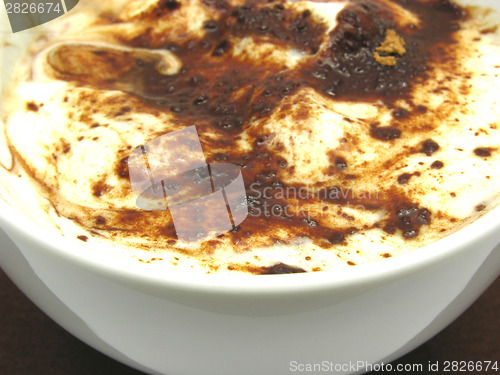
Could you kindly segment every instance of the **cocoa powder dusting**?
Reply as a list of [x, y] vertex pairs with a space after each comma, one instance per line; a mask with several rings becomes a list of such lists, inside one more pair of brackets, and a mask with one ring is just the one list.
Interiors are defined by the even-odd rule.
[[[296, 11], [286, 6], [286, 2], [250, 1], [240, 6], [233, 6], [222, 0], [203, 1], [217, 16], [203, 23], [204, 36], [161, 41], [152, 34], [130, 37], [120, 34], [119, 39], [124, 46], [146, 49], [163, 49], [172, 52], [182, 63], [182, 69], [175, 75], [164, 75], [157, 68], [158, 61], [137, 59], [132, 53], [107, 52], [96, 57], [98, 63], [91, 70], [102, 68], [101, 74], [91, 75], [82, 73], [81, 64], [86, 63], [92, 54], [90, 50], [77, 50], [69, 44], [51, 55], [55, 76], [79, 86], [101, 90], [117, 90], [127, 93], [132, 99], [151, 109], [172, 114], [178, 123], [189, 125], [196, 124], [199, 134], [213, 134], [202, 139], [209, 163], [222, 161], [240, 166], [246, 186], [249, 217], [234, 230], [221, 236], [230, 238], [236, 246], [247, 243], [254, 233], [268, 239], [267, 244], [289, 243], [306, 236], [323, 249], [345, 245], [351, 235], [362, 229], [311, 219], [305, 210], [307, 206], [321, 202], [324, 207], [362, 206], [367, 211], [383, 210], [388, 214], [373, 226], [391, 234], [397, 234], [411, 241], [432, 221], [432, 207], [422, 207], [398, 189], [415, 175], [401, 173], [393, 189], [362, 196], [350, 190], [351, 182], [358, 178], [355, 168], [340, 154], [331, 154], [332, 175], [342, 175], [347, 168], [353, 177], [326, 186], [319, 192], [291, 198], [278, 195], [284, 188], [305, 191], [309, 188], [306, 183], [284, 183], [285, 176], [294, 176], [294, 167], [280, 156], [279, 147], [267, 138], [266, 130], [254, 124], [257, 120], [268, 117], [290, 96], [305, 88], [313, 90], [327, 100], [372, 103], [382, 102], [394, 108], [393, 116], [397, 123], [390, 126], [373, 125], [364, 131], [375, 141], [385, 146], [398, 141], [412, 128], [399, 126], [416, 114], [424, 114], [427, 108], [421, 106], [410, 111], [396, 106], [398, 100], [411, 98], [413, 87], [428, 80], [429, 66], [451, 58], [444, 46], [453, 44], [458, 22], [466, 17], [466, 13], [446, 0], [416, 1], [395, 0], [419, 16], [422, 24], [417, 28], [399, 27], [387, 10], [376, 2], [355, 1], [348, 4], [337, 16], [338, 26], [328, 34], [326, 48], [321, 47], [327, 28], [315, 19], [309, 11]], [[165, 239], [174, 245], [177, 238], [168, 212], [124, 211], [88, 219], [94, 229], [133, 233], [147, 228], [148, 236]], [[234, 57], [231, 37], [250, 37], [299, 50], [308, 57], [294, 67], [288, 68], [273, 62], [258, 63]], [[151, 17], [173, 17], [183, 7], [182, 2], [162, 0]], [[254, 272], [264, 274], [299, 273], [305, 270], [281, 263]], [[126, 152], [115, 167], [116, 178], [129, 179]], [[92, 186], [95, 198], [103, 198], [111, 189], [104, 178]], [[440, 146], [430, 139], [422, 144], [420, 151], [429, 156], [438, 151]], [[237, 145], [243, 134], [254, 141], [252, 149], [243, 150]], [[119, 106], [115, 116], [125, 116], [134, 108], [132, 104]], [[490, 156], [488, 149], [475, 149], [476, 156]], [[443, 163], [437, 161], [432, 164], [433, 169], [443, 168]], [[291, 213], [288, 209], [292, 204], [297, 209]], [[28, 110], [36, 109], [28, 103]], [[388, 252], [381, 257], [391, 257]]]

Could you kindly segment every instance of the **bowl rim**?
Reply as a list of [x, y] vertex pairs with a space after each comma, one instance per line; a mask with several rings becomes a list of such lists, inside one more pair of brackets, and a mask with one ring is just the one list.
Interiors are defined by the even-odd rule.
[[475, 246], [485, 239], [491, 239], [491, 250], [500, 243], [500, 206], [496, 206], [474, 221], [456, 231], [436, 241], [400, 255], [339, 270], [334, 269], [307, 273], [271, 275], [225, 274], [208, 274], [187, 271], [157, 272], [144, 272], [144, 265], [140, 262], [131, 262], [126, 267], [91, 256], [86, 256], [84, 249], [90, 244], [45, 228], [27, 217], [5, 201], [0, 198], [0, 225], [9, 235], [14, 232], [39, 245], [35, 250], [63, 260], [107, 279], [111, 279], [123, 284], [146, 287], [197, 291], [208, 293], [240, 294], [263, 294], [305, 292], [317, 291], [325, 289], [339, 289], [368, 283], [372, 284], [397, 278], [420, 271], [430, 266], [447, 260], [464, 251], [473, 251]]

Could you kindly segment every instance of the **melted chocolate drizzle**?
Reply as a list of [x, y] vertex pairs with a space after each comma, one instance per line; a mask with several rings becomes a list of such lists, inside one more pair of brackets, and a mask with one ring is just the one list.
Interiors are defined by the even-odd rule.
[[[204, 0], [203, 4], [218, 11], [219, 17], [206, 21], [203, 26], [205, 34], [202, 38], [167, 41], [160, 47], [174, 53], [183, 63], [178, 74], [167, 76], [158, 72], [154, 61], [135, 60], [132, 68], [116, 78], [97, 82], [77, 75], [59, 73], [59, 78], [74, 82], [81, 86], [102, 89], [121, 89], [138, 98], [147, 105], [173, 114], [187, 124], [195, 123], [202, 133], [206, 127], [220, 135], [205, 146], [221, 150], [208, 158], [207, 162], [228, 162], [241, 166], [247, 190], [250, 217], [229, 234], [236, 245], [244, 242], [253, 233], [266, 234], [270, 243], [292, 241], [298, 237], [307, 236], [324, 249], [344, 243], [348, 236], [363, 228], [333, 228], [321, 224], [304, 213], [287, 214], [288, 201], [275, 193], [285, 188], [304, 189], [304, 184], [286, 184], [281, 180], [285, 173], [293, 174], [294, 166], [287, 164], [269, 144], [265, 134], [251, 128], [252, 121], [269, 115], [287, 97], [306, 87], [334, 100], [373, 102], [382, 101], [391, 105], [401, 98], [409, 98], [413, 87], [425, 81], [430, 65], [450, 60], [446, 45], [453, 43], [458, 24], [466, 15], [464, 11], [447, 0], [418, 1], [394, 0], [417, 15], [422, 24], [400, 28], [381, 2], [353, 1], [339, 13], [337, 27], [329, 34], [326, 47], [321, 46], [327, 28], [314, 20], [309, 11], [296, 12], [286, 7], [285, 2], [251, 1], [244, 5], [234, 7], [222, 0]], [[390, 217], [375, 225], [390, 234], [400, 231], [406, 239], [415, 238], [423, 225], [431, 223], [431, 211], [420, 207], [395, 188], [374, 197], [355, 197], [345, 193], [348, 189], [338, 186], [330, 186], [320, 195], [300, 197], [301, 204], [323, 201], [327, 204], [344, 205], [362, 205], [367, 210], [386, 210]], [[293, 70], [270, 62], [262, 64], [233, 58], [230, 37], [249, 36], [300, 50], [309, 56]], [[395, 29], [406, 41], [407, 53], [399, 58], [396, 67], [381, 66], [373, 57], [373, 51], [383, 40], [387, 29]], [[402, 136], [403, 131], [396, 126], [375, 126], [366, 130], [377, 142], [392, 142]], [[122, 38], [123, 45], [148, 49], [158, 49], [157, 40], [148, 34], [130, 40]], [[235, 142], [244, 130], [255, 140], [253, 150], [246, 152], [239, 151]], [[129, 228], [140, 214], [122, 212], [110, 226]], [[155, 13], [156, 17], [173, 15], [182, 6], [182, 2], [162, 1], [160, 5], [165, 11]], [[285, 273], [302, 271], [285, 265], [277, 265], [261, 272], [266, 273]], [[342, 174], [350, 163], [338, 155], [333, 160], [336, 174]], [[401, 121], [421, 110], [409, 111], [399, 108], [394, 111], [394, 119]], [[118, 163], [116, 170], [120, 178], [128, 178], [126, 158]], [[420, 150], [429, 156], [440, 147], [429, 140]], [[170, 224], [159, 231], [161, 236], [175, 239], [175, 232]], [[282, 226], [295, 238], [283, 238], [276, 234]], [[101, 220], [98, 225], [104, 229], [107, 223]], [[124, 56], [127, 65], [131, 56]]]

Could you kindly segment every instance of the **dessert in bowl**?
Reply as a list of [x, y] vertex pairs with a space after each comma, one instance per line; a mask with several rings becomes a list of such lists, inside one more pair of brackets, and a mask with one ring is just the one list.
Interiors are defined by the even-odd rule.
[[[16, 243], [35, 275], [61, 303], [59, 309], [37, 302], [68, 330], [115, 358], [151, 373], [234, 373], [290, 372], [290, 363], [372, 363], [397, 357], [430, 337], [460, 313], [499, 274], [497, 193], [498, 141], [494, 58], [498, 48], [494, 13], [471, 7], [463, 8], [446, 1], [412, 2], [405, 8], [398, 2], [184, 2], [111, 2], [98, 11], [84, 8], [50, 26], [33, 41], [5, 87], [4, 121], [2, 226]], [[20, 284], [24, 284], [13, 254], [4, 254], [7, 273]], [[230, 189], [243, 180], [243, 196]]]

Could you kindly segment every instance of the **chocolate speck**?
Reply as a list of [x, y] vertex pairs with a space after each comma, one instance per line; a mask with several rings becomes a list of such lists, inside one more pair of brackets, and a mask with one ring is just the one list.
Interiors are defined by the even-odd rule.
[[286, 168], [288, 165], [287, 161], [283, 159], [279, 159], [277, 162], [278, 166], [282, 169], [286, 169]]
[[479, 204], [481, 205], [478, 205], [475, 207], [476, 211], [480, 212], [484, 210], [486, 207], [487, 206], [483, 204]]
[[39, 108], [39, 107], [36, 103], [32, 102], [27, 102], [26, 105], [26, 107], [29, 111], [38, 112]]
[[418, 105], [420, 106], [417, 106], [415, 110], [420, 113], [423, 114], [425, 114], [427, 112], [428, 108], [422, 105]]
[[411, 239], [417, 237], [421, 226], [430, 224], [431, 220], [431, 213], [428, 209], [424, 208], [419, 209], [417, 206], [407, 206], [397, 210], [395, 217], [392, 222], [388, 223], [384, 229], [387, 233], [394, 234], [398, 227], [403, 233], [403, 237], [406, 239]]
[[370, 132], [372, 137], [373, 137], [380, 140], [387, 141], [388, 141], [400, 138], [402, 133], [400, 129], [393, 127], [373, 127]]
[[104, 180], [101, 180], [94, 184], [93, 189], [93, 195], [96, 197], [100, 197], [111, 190], [111, 186], [107, 185]]
[[116, 170], [117, 173], [120, 178], [125, 178], [125, 179], [129, 178], [129, 172], [128, 161], [128, 157], [124, 157], [126, 158], [122, 158], [118, 163]]
[[418, 236], [418, 231], [414, 229], [410, 229], [403, 232], [403, 237], [406, 239], [410, 239], [414, 238]]
[[301, 268], [288, 265], [283, 263], [280, 263], [270, 267], [264, 267], [262, 270], [261, 274], [285, 274], [302, 273], [306, 272], [305, 270]]
[[206, 31], [210, 32], [214, 32], [218, 30], [219, 26], [216, 20], [209, 20], [204, 22], [203, 27]]
[[396, 227], [394, 225], [390, 224], [383, 226], [383, 231], [389, 234], [395, 234], [396, 232]]
[[102, 216], [97, 216], [95, 220], [96, 224], [99, 225], [105, 225], [106, 223], [106, 219]]
[[491, 27], [483, 29], [480, 33], [484, 35], [486, 34], [495, 33], [498, 31], [498, 25], [496, 25]]
[[411, 113], [407, 110], [403, 108], [397, 108], [397, 109], [393, 111], [393, 117], [396, 119], [402, 119], [407, 118], [410, 114]]
[[418, 215], [415, 221], [416, 221], [417, 224], [422, 225], [429, 225], [431, 221], [430, 216], [431, 218], [431, 213], [428, 209], [424, 208], [419, 210]]
[[229, 41], [228, 40], [224, 40], [218, 44], [215, 48], [212, 54], [212, 56], [221, 56], [225, 54], [229, 50], [231, 46]]
[[434, 169], [440, 169], [444, 167], [444, 163], [441, 161], [437, 160], [435, 161], [431, 164], [431, 168]]
[[62, 152], [65, 154], [69, 153], [71, 149], [71, 144], [65, 141], [63, 141], [62, 144], [63, 144], [62, 148]]
[[341, 157], [337, 157], [335, 160], [335, 167], [339, 170], [343, 170], [347, 169], [347, 163], [345, 159]]
[[178, 1], [174, 0], [164, 0], [160, 2], [160, 7], [165, 8], [172, 11], [177, 9], [180, 8], [181, 4]]
[[489, 148], [479, 147], [481, 148], [476, 148], [474, 151], [475, 155], [479, 156], [480, 157], [490, 157], [491, 155], [491, 149]]
[[340, 244], [345, 241], [345, 236], [343, 233], [337, 232], [335, 232], [329, 236], [328, 239], [331, 244]]
[[76, 239], [78, 239], [84, 242], [87, 242], [88, 238], [87, 236], [81, 235], [76, 237], [78, 238]]
[[312, 228], [316, 228], [318, 226], [318, 222], [310, 218], [305, 218], [304, 221], [304, 223], [308, 226]]
[[130, 107], [126, 106], [123, 106], [125, 107], [121, 107], [119, 111], [116, 114], [117, 117], [122, 116], [127, 113], [131, 111], [132, 110]]
[[398, 177], [398, 183], [402, 185], [406, 184], [408, 183], [410, 179], [413, 175], [408, 173], [404, 173]]
[[421, 152], [427, 155], [427, 156], [431, 156], [434, 153], [440, 149], [440, 145], [431, 139], [427, 139], [429, 140], [424, 141], [421, 146]]

